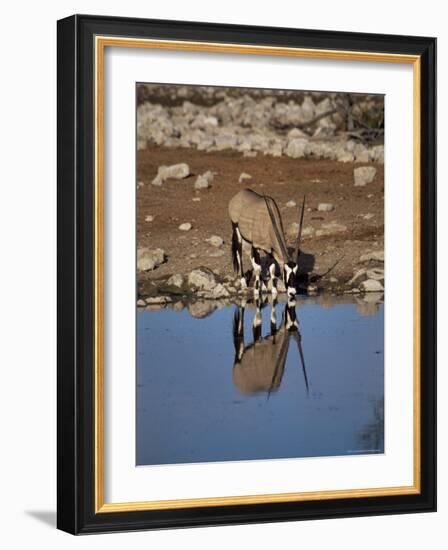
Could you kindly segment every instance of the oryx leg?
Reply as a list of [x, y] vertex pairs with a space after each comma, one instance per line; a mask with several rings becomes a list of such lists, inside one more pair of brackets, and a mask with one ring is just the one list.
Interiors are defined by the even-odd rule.
[[245, 306], [244, 302], [241, 306], [237, 306], [237, 309], [235, 310], [233, 322], [233, 338], [235, 353], [235, 364], [240, 361], [243, 355], [244, 351], [244, 320]]
[[243, 262], [243, 253], [242, 255], [243, 241], [237, 223], [232, 222], [232, 256], [234, 271], [238, 274], [239, 272], [240, 276], [241, 288], [246, 288], [247, 286], [246, 279], [244, 275]]
[[255, 342], [259, 341], [261, 337], [262, 333], [262, 319], [261, 306], [261, 302], [258, 298], [258, 300], [256, 300], [256, 309], [252, 324], [253, 337], [254, 341]]
[[276, 311], [277, 301], [275, 297], [274, 297], [272, 302], [270, 320], [270, 325], [271, 335], [273, 336], [276, 334], [277, 330], [277, 322]]
[[262, 268], [260, 255], [257, 249], [252, 246], [251, 253], [251, 261], [253, 268], [255, 278], [254, 289], [254, 296], [257, 297], [260, 295], [261, 289], [261, 276]]
[[277, 286], [277, 264], [273, 256], [270, 256], [269, 273], [271, 289], [272, 296], [275, 298], [276, 297], [278, 293]]

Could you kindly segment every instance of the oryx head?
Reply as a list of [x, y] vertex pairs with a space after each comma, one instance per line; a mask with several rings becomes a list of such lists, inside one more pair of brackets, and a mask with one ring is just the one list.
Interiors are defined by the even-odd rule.
[[297, 294], [298, 284], [298, 265], [299, 257], [301, 252], [300, 248], [305, 202], [305, 197], [304, 195], [302, 206], [298, 231], [298, 234], [293, 252], [290, 254], [287, 248], [285, 238], [283, 233], [283, 229], [279, 224], [281, 224], [281, 220], [278, 221], [273, 210], [272, 206], [269, 201], [265, 198], [268, 211], [281, 251], [283, 258], [283, 269], [282, 275], [288, 297], [293, 297]]

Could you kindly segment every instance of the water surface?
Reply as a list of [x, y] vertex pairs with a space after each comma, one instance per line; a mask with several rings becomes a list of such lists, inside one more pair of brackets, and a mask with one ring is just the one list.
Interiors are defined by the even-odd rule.
[[[270, 304], [261, 309], [262, 324], [253, 330], [253, 320], [257, 310], [252, 303], [244, 308], [244, 323], [240, 322], [242, 309], [234, 304], [192, 303], [183, 308], [168, 308], [157, 311], [138, 310], [137, 317], [137, 434], [136, 464], [143, 465], [365, 454], [384, 452], [384, 317], [382, 296], [368, 295], [365, 299], [352, 297], [298, 298], [292, 312], [296, 314], [299, 332], [285, 330], [285, 303], [280, 301], [275, 307], [275, 327], [271, 322], [272, 309]], [[300, 357], [300, 346], [303, 352], [304, 366]], [[244, 326], [244, 342], [240, 336]]]

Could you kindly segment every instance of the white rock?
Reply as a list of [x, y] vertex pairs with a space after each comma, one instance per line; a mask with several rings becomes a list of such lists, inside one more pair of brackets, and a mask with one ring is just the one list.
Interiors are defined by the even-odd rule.
[[152, 215], [148, 215], [145, 217], [145, 221], [148, 222], [152, 222], [154, 220], [154, 216]]
[[167, 285], [170, 286], [174, 286], [179, 288], [183, 286], [184, 280], [183, 276], [180, 274], [173, 274], [167, 281]]
[[213, 272], [207, 268], [200, 267], [191, 271], [188, 277], [188, 284], [193, 287], [197, 289], [204, 290], [212, 290], [217, 284], [216, 278]]
[[372, 219], [374, 216], [374, 214], [372, 213], [368, 213], [364, 215], [363, 214], [363, 219], [368, 220]]
[[297, 138], [307, 138], [307, 134], [298, 128], [293, 128], [287, 133], [287, 137], [292, 140], [292, 139]]
[[301, 158], [305, 156], [305, 151], [308, 141], [302, 138], [295, 138], [288, 141], [288, 144], [285, 150], [285, 154], [289, 157], [294, 158]]
[[163, 250], [159, 248], [155, 249], [150, 249], [146, 247], [137, 250], [137, 271], [149, 271], [154, 269], [165, 261], [165, 254]]
[[296, 206], [296, 202], [293, 200], [291, 200], [286, 203], [286, 207], [294, 207]]
[[212, 258], [219, 257], [223, 256], [225, 253], [225, 251], [221, 249], [210, 253], [209, 256], [210, 257]]
[[360, 258], [360, 262], [365, 262], [373, 260], [373, 261], [377, 261], [384, 262], [384, 250], [379, 250], [381, 251], [372, 251], [362, 255]]
[[374, 180], [376, 173], [376, 167], [360, 167], [354, 169], [354, 186], [364, 186], [370, 183]]
[[366, 269], [362, 268], [356, 272], [352, 278], [348, 281], [348, 285], [352, 286], [353, 285], [358, 285], [359, 283], [364, 281], [367, 277], [366, 273]]
[[188, 164], [184, 163], [174, 164], [176, 165], [165, 166], [163, 165], [159, 167], [157, 175], [152, 182], [153, 185], [160, 186], [168, 179], [184, 179], [190, 175], [190, 169]]
[[373, 146], [370, 150], [370, 157], [373, 162], [377, 162], [381, 164], [384, 164], [384, 145], [375, 145], [377, 146]]
[[140, 307], [144, 307], [146, 304], [145, 300], [141, 299], [138, 299], [137, 302], [137, 306]]
[[214, 174], [210, 171], [208, 171], [203, 174], [198, 176], [194, 185], [195, 190], [196, 189], [202, 189], [209, 188], [214, 178]]
[[351, 152], [344, 151], [340, 151], [337, 155], [336, 160], [337, 158], [337, 161], [346, 163], [349, 162], [354, 162], [355, 158], [354, 154]]
[[[299, 229], [299, 223], [295, 222], [294, 222], [289, 226], [288, 230], [288, 234], [290, 237], [297, 238], [298, 233]], [[310, 237], [314, 235], [315, 231], [314, 227], [310, 226], [307, 226], [302, 229], [302, 237], [307, 238], [305, 237]]]
[[373, 268], [366, 271], [367, 278], [380, 281], [384, 281], [384, 269], [377, 268]]
[[226, 288], [220, 283], [219, 283], [213, 288], [212, 292], [212, 296], [215, 298], [221, 298], [228, 297], [231, 295], [230, 294]]
[[153, 296], [155, 297], [150, 297], [146, 298], [146, 304], [151, 305], [159, 304], [163, 304], [172, 302], [172, 298], [168, 296]]
[[200, 202], [201, 200], [201, 198], [199, 197], [195, 197], [191, 200], [194, 202]]
[[317, 230], [315, 234], [316, 234], [317, 237], [324, 236], [328, 236], [340, 233], [346, 232], [347, 230], [347, 226], [340, 224], [336, 222], [332, 222], [327, 224], [322, 224], [321, 229]]
[[239, 177], [239, 183], [243, 183], [244, 181], [252, 179], [252, 176], [250, 174], [243, 172], [242, 172]]
[[188, 223], [183, 223], [179, 225], [178, 229], [182, 231], [187, 231], [191, 230], [192, 226], [192, 224], [187, 222]]
[[218, 248], [222, 246], [224, 244], [224, 240], [220, 237], [216, 235], [214, 235], [207, 239], [206, 238], [206, 242], [208, 242], [213, 246]]
[[318, 207], [318, 211], [325, 212], [329, 212], [334, 210], [335, 208], [333, 204], [329, 203], [319, 203]]
[[221, 132], [215, 139], [215, 145], [217, 150], [234, 149], [238, 142], [238, 138], [234, 133], [228, 132]]
[[216, 302], [211, 301], [207, 300], [197, 300], [199, 301], [188, 303], [188, 310], [191, 316], [195, 318], [201, 319], [206, 317], [212, 313], [216, 310]]
[[361, 289], [366, 292], [380, 292], [384, 290], [384, 288], [380, 281], [372, 279], [366, 279], [368, 280], [362, 282], [360, 286]]

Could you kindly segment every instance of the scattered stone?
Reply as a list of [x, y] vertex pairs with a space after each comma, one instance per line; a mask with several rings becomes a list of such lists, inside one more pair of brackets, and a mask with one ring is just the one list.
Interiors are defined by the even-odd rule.
[[152, 222], [154, 220], [154, 216], [150, 215], [148, 215], [145, 217], [145, 221], [148, 222]]
[[219, 283], [213, 288], [212, 293], [212, 297], [215, 298], [225, 298], [230, 296], [230, 294], [226, 288], [220, 283]]
[[184, 281], [184, 277], [180, 274], [173, 274], [167, 281], [167, 285], [169, 286], [173, 286], [179, 288], [183, 287]]
[[360, 167], [354, 169], [354, 186], [364, 186], [370, 183], [374, 180], [376, 173], [376, 168], [372, 167]]
[[349, 162], [354, 162], [355, 158], [354, 154], [350, 152], [345, 151], [341, 151], [337, 154], [336, 159], [337, 161], [346, 163]]
[[316, 295], [318, 290], [318, 287], [316, 285], [310, 284], [307, 288], [307, 293], [310, 295]]
[[182, 231], [187, 231], [191, 230], [192, 226], [192, 224], [187, 222], [188, 223], [183, 223], [179, 225], [178, 229]]
[[384, 164], [384, 145], [376, 145], [371, 148], [370, 153], [370, 157], [373, 162], [377, 162], [381, 164]]
[[243, 172], [242, 172], [239, 177], [239, 183], [243, 183], [244, 181], [252, 179], [252, 176], [250, 174]]
[[216, 235], [214, 235], [207, 239], [206, 238], [206, 242], [210, 243], [213, 246], [218, 248], [222, 246], [224, 244], [224, 240], [220, 237]]
[[149, 271], [154, 269], [165, 261], [165, 254], [163, 250], [159, 248], [155, 249], [150, 249], [145, 247], [137, 250], [137, 271]]
[[335, 277], [330, 277], [329, 280], [331, 283], [336, 284], [340, 281]]
[[210, 253], [209, 256], [210, 257], [214, 258], [215, 257], [220, 257], [224, 255], [225, 253], [225, 251], [221, 249]]
[[214, 273], [210, 269], [203, 267], [192, 270], [188, 276], [188, 284], [193, 287], [197, 289], [209, 291], [213, 289], [217, 284], [216, 278]]
[[158, 169], [157, 176], [153, 179], [152, 184], [156, 186], [160, 186], [168, 179], [184, 179], [190, 175], [190, 169], [188, 164], [184, 163], [180, 163], [175, 165], [167, 166], [162, 165]]
[[384, 250], [379, 250], [381, 251], [372, 251], [362, 255], [359, 261], [362, 262], [375, 261], [384, 262]]
[[286, 207], [294, 207], [296, 206], [296, 202], [293, 200], [291, 200], [286, 203]]
[[182, 311], [184, 309], [184, 305], [182, 301], [180, 300], [172, 304], [172, 309], [178, 312]]
[[196, 189], [205, 189], [210, 187], [212, 182], [214, 178], [214, 174], [210, 171], [208, 171], [203, 174], [198, 176], [194, 185], [195, 190]]
[[191, 316], [195, 318], [202, 319], [208, 316], [216, 310], [217, 308], [216, 302], [208, 300], [199, 300], [188, 304], [188, 310]]
[[322, 224], [321, 229], [316, 230], [315, 234], [317, 238], [318, 237], [323, 236], [328, 236], [340, 233], [346, 232], [347, 230], [347, 226], [340, 224], [336, 222], [332, 222], [327, 224]]
[[[298, 233], [299, 229], [299, 223], [295, 222], [294, 222], [289, 226], [288, 231], [288, 236], [292, 237], [297, 238]], [[305, 238], [310, 237], [314, 235], [315, 231], [314, 227], [310, 226], [307, 226], [302, 229], [302, 237]]]
[[145, 300], [141, 299], [138, 299], [137, 302], [137, 307], [145, 307], [146, 303]]
[[137, 190], [143, 187], [144, 187], [144, 182], [142, 181], [138, 181], [137, 184]]
[[366, 271], [366, 275], [368, 279], [371, 279], [380, 281], [384, 281], [384, 269], [377, 268], [373, 268]]
[[195, 197], [191, 200], [194, 202], [200, 202], [201, 200], [201, 198], [199, 197]]
[[348, 282], [347, 284], [351, 286], [357, 286], [367, 278], [366, 271], [366, 269], [359, 269], [354, 275]]
[[362, 216], [364, 220], [369, 220], [373, 218], [374, 216], [374, 214], [372, 213], [368, 213]]
[[303, 138], [307, 139], [307, 134], [298, 128], [293, 128], [288, 132], [287, 137], [291, 140], [297, 138]]
[[235, 149], [238, 142], [237, 136], [233, 133], [227, 132], [223, 132], [218, 135], [215, 139], [215, 146], [217, 150]]
[[[294, 158], [307, 157], [333, 159], [345, 161], [384, 163], [384, 145], [366, 146], [352, 139], [347, 140], [345, 120], [339, 113], [321, 116], [332, 110], [334, 96], [319, 98], [312, 94], [306, 96], [300, 105], [297, 100], [279, 96], [271, 97], [266, 96], [254, 97], [245, 93], [236, 97], [231, 93], [209, 89], [203, 93], [208, 101], [201, 105], [194, 103], [195, 99], [185, 86], [170, 94], [171, 99], [181, 99], [181, 104], [176, 101], [169, 105], [154, 103], [149, 88], [140, 99], [137, 111], [137, 146], [140, 151], [150, 144], [173, 148], [185, 147], [205, 151], [231, 149], [245, 156], [256, 156], [258, 152], [265, 155], [280, 156], [285, 154]], [[372, 100], [365, 98], [355, 106], [357, 116], [367, 113], [372, 109]], [[154, 184], [160, 185], [164, 178], [158, 178]], [[139, 85], [139, 95], [142, 89], [145, 85]], [[301, 129], [307, 123], [306, 132]]]
[[286, 155], [292, 158], [301, 158], [305, 156], [305, 152], [308, 141], [302, 138], [295, 138], [290, 140], [289, 140], [288, 144], [285, 150]]
[[384, 290], [383, 286], [380, 281], [373, 279], [367, 279], [367, 280], [361, 283], [360, 288], [365, 292], [380, 292]]
[[329, 203], [319, 203], [318, 206], [318, 211], [325, 212], [329, 212], [334, 210], [335, 208], [335, 206], [333, 204]]
[[147, 297], [145, 300], [147, 305], [156, 305], [170, 303], [172, 302], [172, 298], [168, 296], [153, 296], [151, 297]]

